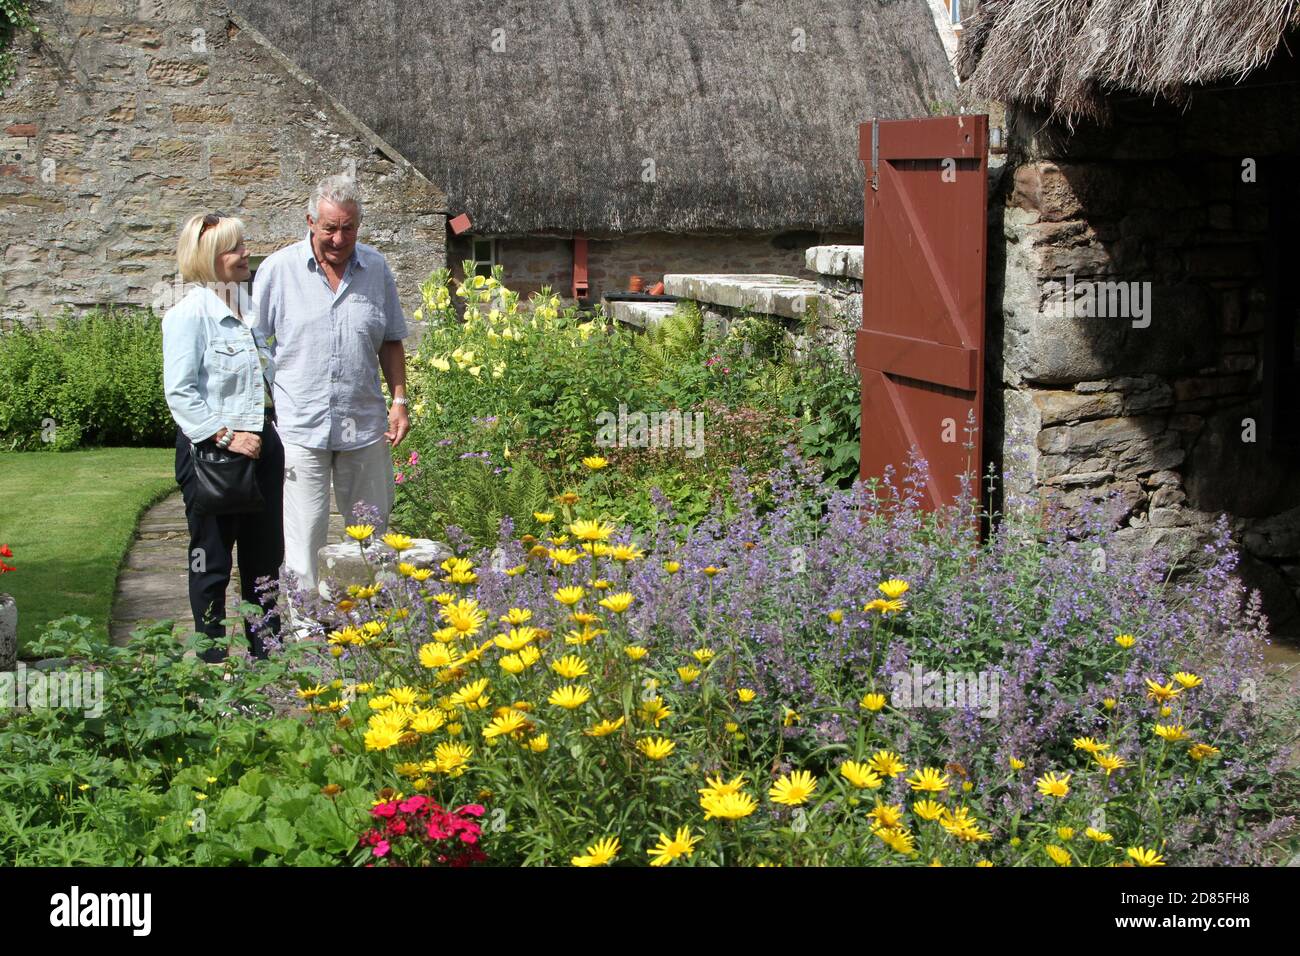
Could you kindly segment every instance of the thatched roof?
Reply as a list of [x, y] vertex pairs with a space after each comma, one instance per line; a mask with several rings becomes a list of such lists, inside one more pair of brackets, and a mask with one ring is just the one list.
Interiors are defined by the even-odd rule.
[[1048, 112], [1058, 119], [1107, 118], [1106, 94], [1122, 91], [1180, 101], [1193, 86], [1240, 79], [1270, 61], [1288, 30], [1300, 26], [1300, 0], [984, 0], [976, 14], [964, 22], [958, 64], [965, 95], [999, 100]]
[[897, 118], [929, 115], [935, 102], [954, 102], [957, 88], [925, 0], [874, 0], [844, 4], [813, 0], [460, 0], [456, 2], [377, 0], [231, 0], [231, 7], [447, 193], [450, 213], [468, 212], [478, 233], [839, 229], [861, 226], [864, 172], [857, 154], [857, 124], [874, 116]]

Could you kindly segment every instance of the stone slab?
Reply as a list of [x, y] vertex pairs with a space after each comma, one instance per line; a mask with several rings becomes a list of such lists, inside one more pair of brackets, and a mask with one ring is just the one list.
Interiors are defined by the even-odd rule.
[[808, 248], [805, 253], [805, 265], [807, 269], [820, 275], [852, 278], [863, 280], [864, 247], [860, 245], [823, 245]]
[[825, 294], [816, 282], [789, 276], [765, 274], [669, 274], [664, 277], [665, 293], [689, 300], [755, 313], [802, 320], [810, 309], [816, 308], [819, 316], [824, 317], [838, 314], [842, 304], [831, 296]]
[[605, 303], [608, 314], [617, 321], [636, 327], [651, 330], [673, 314], [677, 307], [675, 303], [616, 300]]

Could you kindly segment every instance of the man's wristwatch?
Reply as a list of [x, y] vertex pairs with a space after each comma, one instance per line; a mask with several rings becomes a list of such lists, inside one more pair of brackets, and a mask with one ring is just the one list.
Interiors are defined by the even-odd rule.
[[399, 405], [408, 406], [410, 403], [408, 399], [404, 397], [397, 397], [392, 400], [392, 403], [394, 406]]

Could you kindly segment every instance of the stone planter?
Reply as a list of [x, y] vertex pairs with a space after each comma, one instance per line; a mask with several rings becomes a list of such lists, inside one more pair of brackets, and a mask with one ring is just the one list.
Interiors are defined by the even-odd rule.
[[0, 594], [0, 671], [12, 671], [16, 668], [17, 654], [17, 632], [18, 614], [16, 604], [12, 596], [5, 594]]

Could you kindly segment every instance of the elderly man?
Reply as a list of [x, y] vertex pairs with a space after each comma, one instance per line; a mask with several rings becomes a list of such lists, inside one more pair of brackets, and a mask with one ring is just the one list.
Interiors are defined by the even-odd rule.
[[[331, 480], [338, 509], [350, 524], [358, 502], [379, 508], [379, 532], [384, 531], [394, 498], [394, 472], [390, 449], [402, 441], [409, 429], [405, 392], [405, 358], [402, 339], [408, 334], [393, 275], [380, 251], [356, 240], [363, 212], [355, 180], [338, 174], [319, 182], [308, 204], [308, 237], [269, 256], [256, 271], [253, 292], [259, 331], [270, 340], [276, 369], [274, 399], [285, 452], [284, 515], [285, 563], [304, 587], [317, 588], [317, 552], [327, 542]], [[381, 367], [394, 401], [387, 411], [378, 377]]]

